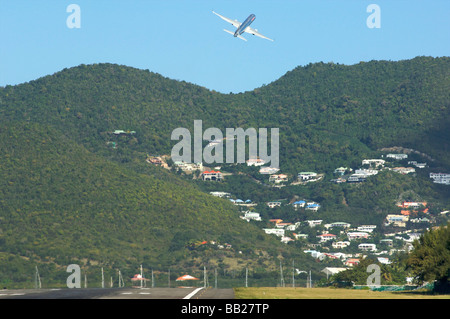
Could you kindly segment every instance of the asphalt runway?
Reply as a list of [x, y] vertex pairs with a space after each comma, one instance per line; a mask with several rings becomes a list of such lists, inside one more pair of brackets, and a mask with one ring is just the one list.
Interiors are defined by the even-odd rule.
[[234, 289], [192, 288], [82, 288], [76, 289], [63, 288], [61, 289], [28, 289], [0, 290], [0, 299], [234, 299]]

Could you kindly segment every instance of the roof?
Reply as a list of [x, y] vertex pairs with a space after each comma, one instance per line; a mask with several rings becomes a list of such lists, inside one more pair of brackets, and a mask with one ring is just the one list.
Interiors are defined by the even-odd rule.
[[176, 281], [194, 280], [199, 280], [199, 279], [189, 275], [186, 275], [182, 276], [176, 279]]
[[209, 174], [222, 173], [220, 171], [216, 171], [212, 170], [213, 171], [204, 171], [203, 174]]

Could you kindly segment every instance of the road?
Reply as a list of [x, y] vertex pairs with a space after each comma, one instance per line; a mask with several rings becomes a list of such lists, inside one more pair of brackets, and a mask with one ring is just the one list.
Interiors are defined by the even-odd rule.
[[62, 289], [28, 289], [6, 290], [0, 290], [0, 299], [234, 299], [234, 293], [232, 289], [214, 289], [210, 288], [206, 289], [192, 288], [103, 288], [88, 288], [72, 289], [64, 288]]

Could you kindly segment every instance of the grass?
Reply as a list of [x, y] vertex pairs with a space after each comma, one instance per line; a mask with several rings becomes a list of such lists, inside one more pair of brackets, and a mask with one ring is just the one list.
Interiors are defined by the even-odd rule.
[[235, 288], [234, 290], [236, 299], [450, 299], [450, 295], [437, 295], [426, 292], [409, 291], [407, 292], [390, 292], [386, 291], [382, 292], [378, 291], [349, 289], [339, 288], [294, 288], [288, 287], [284, 288], [274, 287], [262, 287], [258, 288]]

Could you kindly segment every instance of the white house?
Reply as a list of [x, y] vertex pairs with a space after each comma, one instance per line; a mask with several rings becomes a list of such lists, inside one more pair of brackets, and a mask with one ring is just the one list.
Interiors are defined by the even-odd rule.
[[313, 227], [321, 224], [322, 222], [322, 220], [307, 220], [306, 222], [308, 223], [309, 227]]
[[281, 237], [285, 235], [285, 230], [281, 228], [273, 228], [269, 229], [264, 229], [265, 233], [268, 234], [273, 234], [277, 236]]
[[434, 180], [432, 181], [435, 183], [441, 184], [450, 185], [450, 174], [446, 173], [430, 173], [430, 178]]
[[331, 240], [335, 240], [336, 239], [336, 235], [332, 234], [322, 234], [315, 237], [319, 238], [321, 243]]
[[374, 231], [374, 229], [378, 226], [374, 225], [362, 225], [357, 227], [357, 230], [363, 232], [370, 232], [370, 233]]
[[305, 207], [306, 203], [305, 201], [301, 200], [299, 201], [297, 201], [292, 204], [295, 209], [301, 208]]
[[269, 167], [261, 167], [259, 171], [260, 174], [274, 174], [278, 172], [279, 170], [279, 168]]
[[356, 239], [368, 238], [369, 236], [369, 234], [365, 232], [349, 232], [348, 231], [347, 236], [350, 241]]
[[314, 211], [318, 211], [318, 210], [320, 207], [320, 205], [316, 203], [311, 204], [307, 205], [305, 209], [308, 210]]
[[261, 218], [259, 213], [255, 212], [246, 211], [244, 214], [244, 216], [242, 218], [248, 221], [253, 220], [257, 221], [261, 221]]
[[363, 176], [365, 177], [374, 175], [378, 174], [378, 170], [372, 169], [357, 169], [354, 174]]
[[336, 249], [341, 249], [346, 247], [350, 245], [350, 242], [348, 241], [337, 241], [332, 243], [332, 247]]
[[256, 158], [252, 158], [246, 161], [248, 167], [249, 166], [261, 166], [265, 164], [265, 161], [262, 159], [257, 158], [255, 159]]
[[367, 243], [362, 243], [358, 245], [358, 249], [365, 251], [376, 251], [376, 246], [375, 244]]
[[281, 202], [275, 201], [273, 202], [269, 202], [268, 201], [267, 206], [269, 206], [270, 208], [279, 207], [281, 206]]
[[402, 160], [407, 158], [409, 156], [406, 154], [387, 154], [386, 157], [388, 158], [392, 158], [398, 160]]
[[348, 228], [352, 225], [351, 224], [344, 222], [333, 222], [335, 223], [325, 224], [324, 227], [327, 228], [331, 228], [335, 227], [344, 228]]
[[383, 167], [385, 163], [385, 161], [381, 159], [365, 159], [363, 160], [362, 161], [362, 165], [368, 165], [372, 166], [372, 165], [376, 167], [378, 166], [382, 166]]
[[407, 175], [405, 174], [415, 173], [415, 168], [411, 167], [396, 167], [392, 169], [393, 171], [398, 173], [400, 174]]
[[280, 183], [289, 181], [288, 180], [288, 176], [285, 174], [271, 174], [269, 178], [269, 182], [273, 182], [277, 184]]
[[212, 170], [213, 171], [205, 171], [202, 173], [202, 177], [203, 181], [221, 181], [223, 178], [222, 174], [220, 171], [216, 171]]

